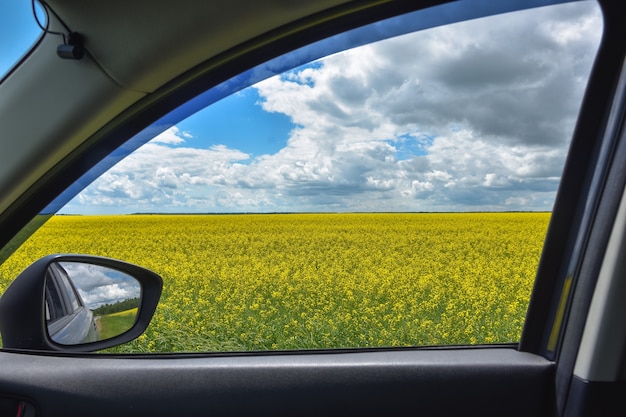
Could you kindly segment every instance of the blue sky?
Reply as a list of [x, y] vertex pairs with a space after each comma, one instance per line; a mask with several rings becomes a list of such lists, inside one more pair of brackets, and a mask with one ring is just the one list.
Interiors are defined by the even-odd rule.
[[0, 74], [4, 75], [13, 65], [34, 43], [40, 35], [41, 30], [37, 25], [32, 15], [31, 2], [28, 0], [5, 0], [0, 6], [0, 34], [2, 53], [0, 53]]
[[254, 156], [276, 153], [286, 145], [290, 132], [294, 127], [289, 117], [283, 114], [265, 112], [258, 103], [261, 99], [256, 89], [247, 89], [221, 100], [202, 111], [201, 115], [187, 119], [177, 125], [180, 130], [188, 132], [202, 132], [200, 137], [195, 140], [185, 141], [184, 146], [199, 148], [205, 148], [213, 144], [227, 144], [231, 148], [235, 148]]
[[[551, 211], [580, 102], [601, 33], [601, 19], [596, 4], [583, 2], [541, 8], [466, 22], [406, 35], [339, 53], [268, 79], [217, 102], [157, 136], [99, 178], [65, 206], [60, 213], [103, 214], [147, 212], [179, 212], [202, 213], [227, 212], [366, 211]], [[35, 41], [38, 29], [30, 15], [29, 2], [22, 1], [20, 13], [27, 23], [22, 27], [12, 18], [1, 29], [16, 40], [4, 46], [1, 57], [21, 55], [21, 49]], [[4, 8], [17, 2], [1, 5], [0, 18], [6, 19]]]

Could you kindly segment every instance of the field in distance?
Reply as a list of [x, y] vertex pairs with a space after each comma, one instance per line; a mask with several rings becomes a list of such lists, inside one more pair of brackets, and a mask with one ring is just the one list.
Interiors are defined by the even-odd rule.
[[164, 278], [164, 292], [151, 326], [139, 339], [116, 349], [122, 352], [231, 351], [507, 343], [519, 340], [550, 215], [546, 213], [375, 214], [311, 214], [54, 216], [0, 267], [0, 291], [21, 271], [36, 259], [51, 253], [81, 253], [112, 257], [145, 266]]

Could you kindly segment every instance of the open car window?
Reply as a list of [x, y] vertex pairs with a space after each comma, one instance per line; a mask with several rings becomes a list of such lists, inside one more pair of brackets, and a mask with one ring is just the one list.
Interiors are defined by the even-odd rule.
[[[592, 1], [518, 11], [409, 33], [340, 51], [246, 86], [243, 81], [226, 96], [172, 126], [154, 128], [149, 141], [106, 172], [62, 208], [0, 267], [1, 277], [11, 277], [39, 257], [55, 252], [82, 253], [112, 257], [140, 264], [162, 275], [165, 290], [153, 321], [144, 336], [116, 350], [128, 352], [242, 351], [518, 343], [520, 336], [551, 211], [570, 140], [602, 30], [600, 11]], [[376, 25], [378, 36], [404, 17]], [[224, 95], [218, 88], [204, 94]]]

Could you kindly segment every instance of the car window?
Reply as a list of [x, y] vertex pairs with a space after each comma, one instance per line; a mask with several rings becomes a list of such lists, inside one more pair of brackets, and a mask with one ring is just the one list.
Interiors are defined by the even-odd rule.
[[58, 280], [59, 285], [62, 289], [62, 294], [65, 299], [68, 308], [68, 312], [72, 313], [81, 307], [81, 303], [77, 292], [73, 285], [70, 282], [70, 280], [65, 270], [60, 267], [54, 269], [56, 269]]
[[[116, 349], [132, 352], [275, 350], [518, 343], [550, 215], [582, 97], [602, 30], [600, 12], [594, 2], [579, 2], [508, 13], [409, 33], [334, 53], [238, 89], [175, 125], [157, 129], [151, 140], [99, 177], [59, 211], [0, 267], [3, 278], [13, 276], [36, 258], [55, 252], [77, 252], [118, 258], [150, 268], [164, 277], [164, 293], [152, 324], [138, 340]], [[223, 95], [217, 87], [208, 93]]]
[[72, 314], [82, 306], [78, 293], [70, 281], [66, 271], [61, 267], [54, 265], [48, 271], [46, 279], [46, 290], [51, 302], [47, 305], [53, 320], [60, 316], [64, 316]]
[[0, 63], [0, 81], [16, 64], [28, 51], [42, 33], [42, 29], [37, 23], [34, 17], [33, 10], [36, 10], [40, 23], [45, 23], [47, 20], [38, 2], [24, 1], [10, 1], [0, 4], [0, 37], [3, 41], [1, 46]]
[[60, 294], [60, 290], [58, 289], [56, 281], [49, 275], [46, 280], [46, 302], [47, 320], [51, 321], [55, 321], [64, 316], [68, 314]]

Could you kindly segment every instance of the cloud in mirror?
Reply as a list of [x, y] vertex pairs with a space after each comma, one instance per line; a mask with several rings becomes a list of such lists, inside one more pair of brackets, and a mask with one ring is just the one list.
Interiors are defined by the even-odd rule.
[[[213, 126], [229, 121], [227, 112], [218, 112], [213, 105], [166, 131], [128, 157], [78, 195], [61, 211], [67, 213], [344, 211], [452, 211], [551, 210], [578, 110], [602, 31], [601, 13], [594, 2], [573, 2], [469, 21], [405, 35], [338, 53], [250, 86], [258, 100], [251, 102], [245, 91], [224, 99], [237, 118], [228, 134], [214, 135]], [[279, 126], [271, 148], [258, 149], [263, 140], [244, 120], [254, 107], [254, 126], [266, 136], [267, 127], [258, 116], [259, 108], [267, 115], [282, 115], [282, 119], [270, 119]]]
[[117, 270], [97, 265], [74, 262], [60, 262], [61, 266], [65, 269], [71, 278], [84, 302], [89, 309], [94, 310], [106, 304], [113, 304], [130, 299], [137, 299], [141, 297], [141, 287], [137, 280], [126, 274]]

